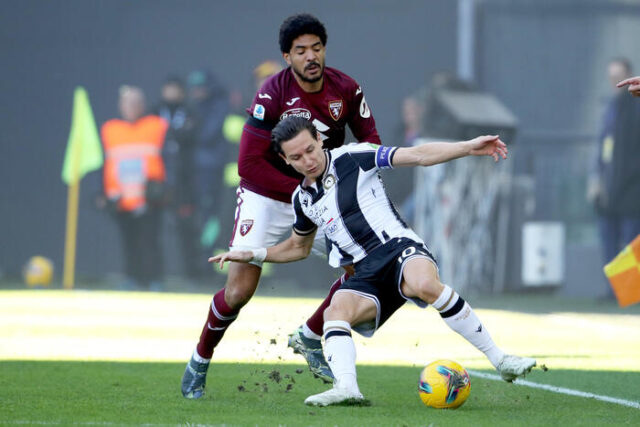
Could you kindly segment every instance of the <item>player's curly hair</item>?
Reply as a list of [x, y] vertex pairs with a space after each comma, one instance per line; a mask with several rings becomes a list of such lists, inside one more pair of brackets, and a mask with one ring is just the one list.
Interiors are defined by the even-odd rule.
[[326, 30], [323, 24], [313, 15], [306, 13], [293, 15], [285, 19], [280, 28], [279, 37], [279, 44], [282, 53], [289, 53], [292, 47], [293, 41], [298, 37], [305, 34], [310, 34], [318, 36], [324, 46], [326, 46], [327, 38]]
[[282, 143], [286, 142], [294, 138], [304, 130], [306, 129], [315, 140], [317, 137], [317, 131], [312, 122], [302, 117], [294, 116], [290, 116], [279, 122], [271, 131], [271, 141], [273, 150], [277, 153], [284, 154], [282, 147]]

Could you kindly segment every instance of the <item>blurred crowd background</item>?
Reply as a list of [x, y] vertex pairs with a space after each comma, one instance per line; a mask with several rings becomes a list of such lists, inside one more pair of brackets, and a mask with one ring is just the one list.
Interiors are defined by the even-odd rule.
[[[86, 88], [98, 127], [122, 114], [122, 97], [136, 109], [164, 117], [170, 123], [162, 155], [167, 171], [167, 185], [159, 196], [156, 234], [161, 242], [147, 289], [180, 291], [215, 290], [224, 284], [224, 272], [214, 271], [206, 262], [207, 255], [227, 247], [233, 225], [238, 141], [247, 108], [262, 80], [284, 67], [277, 43], [278, 29], [285, 16], [304, 11], [318, 16], [328, 29], [327, 64], [353, 76], [364, 89], [384, 145], [410, 145], [435, 139], [457, 140], [483, 133], [500, 133], [509, 146], [511, 159], [497, 166], [470, 160], [422, 171], [394, 171], [385, 175], [390, 196], [440, 258], [443, 280], [469, 292], [515, 292], [534, 289], [569, 296], [596, 298], [611, 297], [601, 269], [615, 246], [606, 216], [640, 216], [636, 194], [640, 179], [633, 171], [620, 178], [626, 190], [603, 203], [606, 191], [598, 180], [598, 160], [607, 146], [605, 131], [611, 123], [610, 101], [623, 93], [614, 91], [612, 80], [640, 73], [640, 2], [629, 0], [527, 0], [303, 1], [237, 2], [146, 0], [47, 1], [0, 2], [0, 94], [0, 281], [9, 284], [19, 281], [26, 261], [35, 254], [49, 258], [56, 268], [54, 286], [60, 283], [64, 246], [67, 189], [60, 176], [70, 126], [74, 87]], [[136, 288], [123, 275], [125, 252], [120, 238], [127, 225], [115, 220], [103, 195], [103, 171], [95, 171], [82, 179], [77, 244], [76, 287]], [[324, 287], [334, 272], [319, 258], [295, 264], [269, 267], [262, 284], [276, 290]], [[626, 166], [639, 169], [640, 133], [631, 131]], [[640, 111], [631, 103], [625, 121], [640, 124]], [[623, 213], [611, 207], [625, 205]]]

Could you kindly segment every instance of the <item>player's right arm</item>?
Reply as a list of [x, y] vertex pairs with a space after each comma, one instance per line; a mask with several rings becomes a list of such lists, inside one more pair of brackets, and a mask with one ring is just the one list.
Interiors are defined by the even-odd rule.
[[250, 118], [244, 126], [240, 142], [238, 162], [238, 172], [241, 177], [246, 180], [253, 183], [259, 183], [260, 187], [268, 188], [270, 191], [290, 195], [299, 182], [299, 178], [286, 175], [275, 167], [267, 160], [274, 155], [271, 148], [270, 131], [265, 128], [259, 128], [255, 126], [255, 122]]
[[262, 261], [276, 263], [285, 263], [292, 262], [306, 258], [310, 254], [313, 244], [315, 236], [315, 229], [312, 233], [304, 236], [298, 234], [294, 231], [288, 239], [274, 246], [252, 250], [240, 251], [232, 251], [220, 254], [213, 257], [209, 258], [209, 262], [216, 263], [222, 268], [225, 262], [230, 261], [245, 263], [253, 261]]
[[300, 177], [287, 171], [286, 166], [271, 148], [271, 131], [280, 120], [280, 95], [282, 91], [276, 77], [267, 80], [255, 95], [251, 106], [247, 111], [249, 117], [243, 129], [240, 142], [238, 162], [238, 172], [243, 182], [249, 189], [265, 196], [288, 202], [293, 191], [299, 182]]

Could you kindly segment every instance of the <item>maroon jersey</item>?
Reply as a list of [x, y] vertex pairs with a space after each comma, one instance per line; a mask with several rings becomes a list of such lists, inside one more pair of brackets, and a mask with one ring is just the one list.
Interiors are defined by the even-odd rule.
[[251, 106], [247, 111], [250, 117], [245, 125], [240, 144], [238, 169], [241, 180], [240, 185], [263, 196], [290, 203], [292, 194], [302, 177], [290, 167], [271, 149], [270, 132], [279, 121], [289, 116], [299, 116], [310, 120], [316, 127], [323, 141], [323, 147], [331, 149], [343, 145], [345, 137], [345, 128], [347, 124], [359, 142], [381, 143], [375, 125], [375, 121], [367, 104], [361, 88], [355, 80], [336, 69], [327, 67], [324, 71], [323, 86], [321, 92], [307, 93], [297, 83], [290, 68], [284, 70], [268, 79], [257, 93]]

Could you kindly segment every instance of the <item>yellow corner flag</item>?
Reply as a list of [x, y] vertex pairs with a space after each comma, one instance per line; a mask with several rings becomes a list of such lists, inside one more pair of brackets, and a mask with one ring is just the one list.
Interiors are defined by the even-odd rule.
[[604, 271], [611, 284], [612, 288], [620, 306], [625, 307], [640, 302], [640, 235], [639, 235], [628, 245], [608, 264], [604, 267]]
[[78, 86], [75, 90], [70, 136], [68, 140], [62, 172], [62, 180], [69, 186], [68, 195], [63, 276], [63, 285], [65, 289], [72, 289], [74, 285], [75, 262], [80, 180], [87, 173], [100, 168], [103, 163], [103, 155], [97, 129], [86, 90]]
[[86, 90], [81, 87], [76, 87], [74, 95], [74, 99], [71, 130], [67, 145], [65, 157], [62, 172], [62, 180], [68, 185], [81, 179], [87, 173], [100, 168], [103, 163], [103, 155], [99, 137], [89, 100]]

